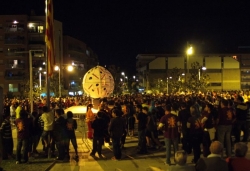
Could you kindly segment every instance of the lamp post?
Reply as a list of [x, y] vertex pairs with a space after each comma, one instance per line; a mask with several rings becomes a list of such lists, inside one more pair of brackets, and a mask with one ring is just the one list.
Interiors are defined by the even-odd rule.
[[121, 74], [123, 77], [124, 82], [123, 83], [123, 92], [125, 89], [125, 85], [124, 87], [125, 83], [125, 73], [123, 72], [121, 72]]
[[42, 85], [41, 81], [42, 83], [41, 78], [41, 72], [42, 68], [40, 66], [39, 68], [39, 83], [40, 97], [41, 100], [41, 93], [42, 87], [41, 89]]
[[58, 71], [58, 80], [59, 88], [58, 86], [59, 94], [59, 98], [61, 98], [61, 75], [59, 66], [55, 66], [55, 70]]
[[169, 79], [172, 79], [172, 77], [167, 77], [167, 95], [169, 91]]
[[29, 84], [30, 82], [29, 87], [30, 91], [29, 96], [30, 94], [30, 111], [32, 114], [34, 106], [33, 101], [33, 76], [32, 61], [32, 52], [36, 51], [37, 52], [43, 52], [43, 50], [29, 50], [29, 65], [30, 77]]
[[206, 67], [202, 66], [204, 67], [199, 68], [198, 71], [198, 78], [200, 82], [201, 74], [201, 69], [204, 70], [206, 70]]
[[186, 57], [185, 73], [185, 83], [187, 83], [187, 75], [188, 71], [187, 73], [188, 69], [188, 65], [189, 55], [193, 54], [193, 47], [187, 42]]

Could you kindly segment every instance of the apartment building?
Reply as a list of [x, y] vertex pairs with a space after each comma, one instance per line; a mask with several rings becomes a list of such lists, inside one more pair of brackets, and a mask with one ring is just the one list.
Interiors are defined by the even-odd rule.
[[[25, 15], [1, 15], [0, 18], [0, 85], [3, 89], [5, 95], [11, 93], [16, 96], [23, 96], [29, 92], [29, 86], [30, 66], [32, 66], [33, 79], [33, 90], [44, 96], [46, 96], [46, 61], [45, 54], [46, 50], [45, 45], [45, 35], [46, 23], [45, 16]], [[64, 85], [61, 89], [62, 91], [62, 95], [71, 95], [80, 94], [82, 93], [76, 93], [82, 91], [82, 87], [77, 86], [74, 93], [70, 93], [70, 88], [75, 79], [74, 77], [68, 77], [66, 72], [63, 70], [65, 65], [75, 63], [74, 69], [74, 74], [82, 77], [88, 68], [82, 70], [80, 66], [92, 66], [97, 65], [97, 55], [82, 42], [73, 38], [69, 39], [63, 37], [63, 23], [54, 19], [54, 39], [55, 65], [61, 66], [61, 79], [66, 79], [61, 81]], [[32, 65], [29, 62], [30, 56], [32, 60]], [[77, 80], [76, 83], [80, 84], [80, 80]], [[63, 42], [65, 38], [66, 43]], [[88, 65], [85, 63], [92, 63]], [[77, 48], [79, 47], [85, 47], [83, 48]], [[66, 49], [64, 53], [64, 48]], [[52, 95], [56, 93], [52, 93]]]

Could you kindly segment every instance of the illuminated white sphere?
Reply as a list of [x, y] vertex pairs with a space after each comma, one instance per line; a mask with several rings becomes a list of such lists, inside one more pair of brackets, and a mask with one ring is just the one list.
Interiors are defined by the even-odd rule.
[[113, 92], [114, 88], [114, 80], [110, 72], [105, 68], [101, 66], [96, 66], [91, 69], [84, 75], [83, 80], [83, 88], [86, 94], [93, 98], [102, 98], [107, 97]]

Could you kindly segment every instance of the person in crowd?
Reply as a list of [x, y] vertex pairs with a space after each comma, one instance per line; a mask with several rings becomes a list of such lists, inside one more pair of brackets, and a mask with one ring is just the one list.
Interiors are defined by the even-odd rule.
[[28, 113], [27, 109], [26, 111], [28, 116], [27, 116], [31, 125], [29, 133], [28, 148], [28, 161], [31, 156], [32, 158], [33, 153], [32, 152], [34, 140], [34, 137], [36, 133], [36, 130], [34, 126], [34, 118], [32, 114]]
[[91, 126], [93, 119], [94, 121], [95, 116], [93, 112], [92, 113], [93, 104], [89, 104], [87, 105], [86, 120], [88, 128], [87, 138], [88, 137], [90, 139], [94, 138], [93, 137], [93, 131]]
[[[250, 129], [250, 101], [248, 101], [247, 103], [246, 101], [247, 107], [247, 111], [246, 124], [246, 129], [248, 132], [248, 136], [250, 132], [249, 133]], [[248, 139], [249, 141], [249, 136]], [[249, 98], [249, 100], [250, 100], [250, 99]]]
[[41, 132], [39, 122], [39, 116], [38, 112], [34, 111], [33, 111], [31, 115], [32, 120], [30, 121], [32, 121], [33, 129], [31, 132], [32, 132], [32, 146], [31, 144], [32, 148], [32, 154], [37, 155], [39, 154], [37, 150], [37, 149], [39, 142], [41, 134]]
[[204, 130], [203, 135], [203, 143], [202, 141], [203, 147], [203, 156], [206, 157], [210, 154], [209, 148], [211, 144], [211, 142], [215, 139], [215, 135], [216, 131], [214, 125], [215, 127], [215, 120], [216, 120], [218, 116], [216, 111], [211, 103], [207, 103], [205, 107], [203, 112], [202, 113], [202, 118], [201, 122], [203, 126]]
[[218, 112], [218, 118], [216, 122], [217, 124], [217, 131], [218, 141], [219, 141], [224, 145], [225, 142], [226, 149], [226, 153], [227, 157], [231, 157], [231, 137], [232, 125], [235, 119], [235, 117], [232, 110], [228, 108], [228, 100], [222, 99], [220, 105], [221, 103], [221, 107]]
[[244, 100], [241, 95], [236, 98], [236, 115], [235, 130], [236, 128], [235, 135], [235, 142], [240, 142], [240, 138], [241, 130], [242, 130], [244, 134], [243, 133], [243, 137], [242, 141], [244, 142], [248, 142], [249, 130], [247, 130], [246, 120], [247, 118], [247, 106], [245, 102], [244, 104]]
[[93, 142], [92, 146], [93, 144], [92, 152], [90, 154], [91, 156], [95, 156], [95, 154], [97, 151], [99, 158], [102, 158], [102, 147], [104, 144], [104, 133], [107, 124], [104, 122], [106, 122], [103, 118], [103, 112], [98, 112], [95, 119], [93, 121], [91, 126], [94, 131]]
[[146, 138], [146, 129], [148, 121], [148, 118], [147, 113], [143, 112], [143, 108], [145, 112], [146, 111], [149, 109], [146, 107], [142, 108], [142, 107], [143, 106], [138, 104], [136, 107], [136, 112], [137, 112], [136, 116], [138, 121], [138, 149], [137, 153], [140, 154], [145, 154], [147, 153]]
[[160, 120], [163, 115], [164, 117], [165, 112], [162, 106], [161, 101], [158, 101], [154, 104], [156, 105], [155, 110], [156, 108], [157, 121], [159, 121]]
[[196, 164], [195, 169], [196, 167], [196, 171], [228, 171], [228, 165], [224, 159], [221, 156], [223, 152], [223, 146], [221, 142], [217, 141], [213, 141], [210, 146], [210, 150], [211, 154], [206, 157], [208, 158], [200, 158]]
[[196, 163], [200, 157], [201, 151], [200, 145], [201, 145], [203, 137], [203, 125], [201, 121], [201, 118], [194, 105], [190, 107], [190, 112], [191, 116], [188, 120], [187, 125], [188, 130], [189, 128], [190, 143], [192, 146], [194, 157], [194, 158], [192, 162]]
[[171, 105], [167, 105], [165, 109], [165, 115], [162, 117], [158, 126], [158, 129], [161, 129], [164, 125], [164, 135], [166, 151], [166, 160], [165, 164], [170, 165], [171, 165], [171, 159], [170, 161], [171, 153], [171, 142], [173, 145], [174, 153], [174, 155], [177, 150], [178, 152], [178, 141], [180, 129], [179, 127], [180, 125], [177, 115], [171, 113], [172, 107], [171, 109]]
[[156, 144], [159, 150], [162, 149], [163, 145], [160, 142], [158, 138], [157, 123], [157, 117], [155, 111], [156, 110], [151, 110], [151, 112], [149, 111], [145, 111], [145, 114], [146, 112], [148, 116], [148, 120], [149, 120], [147, 125], [146, 132], [146, 138], [148, 147], [150, 147], [155, 148]]
[[[120, 112], [123, 119], [125, 125], [123, 134], [121, 138], [120, 148], [123, 149], [125, 149], [125, 145], [124, 147], [126, 139], [128, 130], [128, 121], [129, 111], [131, 110], [127, 109], [127, 101], [126, 104], [122, 109], [122, 106], [120, 107], [115, 108], [120, 111], [118, 112]], [[122, 110], [123, 109], [125, 110]]]
[[110, 122], [111, 118], [111, 114], [105, 109], [105, 105], [103, 104], [101, 104], [99, 110], [99, 112], [102, 112], [102, 117], [104, 120], [106, 124], [104, 131], [104, 142], [108, 144], [109, 145], [111, 144], [110, 139], [110, 135], [108, 129]]
[[185, 151], [177, 151], [175, 154], [175, 161], [176, 165], [173, 165], [169, 166], [168, 171], [195, 171], [195, 167], [194, 165], [190, 165], [186, 164], [188, 155], [187, 154]]
[[[45, 144], [45, 151], [46, 153], [49, 151], [47, 151], [50, 144], [51, 144], [51, 140], [53, 136], [52, 134], [54, 122], [54, 114], [50, 112], [48, 107], [47, 106], [43, 106], [42, 108], [43, 110], [43, 114], [41, 116], [41, 120], [43, 121], [44, 125], [42, 136], [42, 138]], [[47, 139], [50, 137], [50, 139], [50, 140]], [[49, 137], [49, 133], [50, 135]]]
[[68, 138], [67, 147], [68, 147], [67, 151], [69, 151], [70, 140], [74, 148], [75, 152], [75, 154], [74, 159], [77, 160], [79, 159], [78, 152], [77, 140], [76, 139], [75, 131], [77, 128], [77, 124], [76, 120], [73, 119], [73, 113], [70, 111], [68, 111], [67, 114], [67, 119], [66, 123], [67, 129]]
[[182, 141], [181, 139], [182, 145], [182, 149], [188, 153], [189, 155], [192, 151], [192, 147], [190, 143], [189, 138], [187, 126], [187, 122], [190, 117], [191, 117], [190, 112], [191, 111], [187, 109], [187, 106], [185, 102], [182, 102], [180, 106], [181, 108], [180, 112], [179, 110], [179, 116], [178, 114], [179, 120], [179, 121], [181, 125]]
[[12, 126], [13, 125], [15, 125], [14, 122], [16, 118], [16, 112], [15, 111], [16, 109], [14, 101], [12, 101], [10, 107], [10, 114], [11, 118], [10, 118]]
[[248, 148], [247, 144], [242, 142], [237, 142], [239, 143], [235, 143], [234, 148], [235, 153], [235, 157], [227, 158], [226, 160], [228, 164], [229, 170], [230, 171], [249, 171], [250, 169], [250, 160], [246, 158], [246, 153], [247, 155]]
[[120, 149], [121, 138], [124, 132], [125, 126], [124, 120], [121, 116], [121, 112], [119, 110], [115, 109], [113, 111], [112, 109], [112, 114], [113, 118], [111, 120], [108, 130], [112, 139], [113, 150], [114, 156], [110, 159], [114, 160], [118, 160], [121, 159], [121, 147]]
[[[17, 128], [17, 139], [16, 156], [16, 164], [20, 164], [22, 161], [21, 160], [21, 156], [22, 156], [24, 160], [23, 163], [28, 163], [28, 150], [30, 131], [32, 128], [32, 124], [28, 118], [28, 115], [26, 111], [22, 109], [20, 112], [20, 116], [17, 120], [16, 118], [15, 124]], [[21, 151], [23, 148], [23, 155], [22, 155], [21, 155]]]
[[[5, 170], [1, 167], [2, 159], [2, 155], [1, 157], [2, 153], [0, 152], [0, 171], [4, 171]], [[0, 150], [1, 151], [3, 151], [1, 149], [3, 147], [0, 147]]]
[[2, 144], [4, 148], [3, 149], [2, 158], [3, 160], [12, 159], [13, 157], [13, 141], [11, 125], [10, 120], [10, 115], [6, 114], [3, 117], [4, 120], [3, 121], [1, 125], [0, 126], [0, 134], [2, 137]]
[[16, 115], [16, 119], [20, 118], [20, 111], [21, 111], [23, 107], [23, 103], [20, 101], [21, 102], [17, 102], [17, 108], [15, 110]]
[[54, 124], [53, 135], [54, 140], [56, 145], [56, 147], [58, 151], [58, 157], [55, 159], [60, 162], [66, 160], [64, 159], [69, 159], [69, 151], [67, 150], [68, 148], [68, 137], [66, 123], [67, 122], [65, 118], [61, 115], [63, 115], [63, 109], [56, 109], [55, 111], [55, 115], [56, 119]]
[[38, 107], [38, 119], [39, 133], [39, 141], [41, 137], [41, 141], [43, 146], [43, 151], [45, 151], [45, 143], [42, 137], [42, 134], [44, 130], [44, 122], [41, 118], [43, 112], [42, 107]]
[[131, 111], [128, 116], [128, 132], [131, 138], [132, 137], [134, 136], [135, 123], [135, 119], [134, 114], [135, 116], [135, 110], [132, 114]]

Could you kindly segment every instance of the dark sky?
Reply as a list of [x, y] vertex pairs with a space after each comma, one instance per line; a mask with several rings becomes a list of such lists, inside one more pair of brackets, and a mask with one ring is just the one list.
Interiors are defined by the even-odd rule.
[[[208, 1], [204, 0], [197, 1], [193, 0], [131, 0], [54, 0], [54, 18], [63, 23], [64, 34], [69, 35], [83, 41], [98, 54], [101, 65], [108, 64], [115, 64], [127, 70], [134, 70], [135, 66], [135, 58], [137, 54], [144, 53], [184, 53], [184, 48], [187, 41], [198, 47], [204, 52], [216, 52], [231, 51], [239, 46], [250, 46], [250, 0], [223, 1], [219, 0]], [[10, 0], [1, 2], [0, 9], [0, 14], [29, 14], [31, 9], [34, 9], [38, 15], [44, 15], [44, 0]]]

